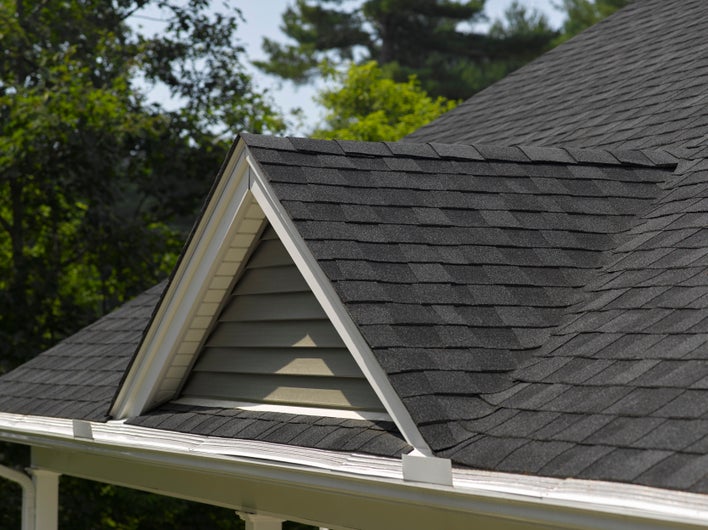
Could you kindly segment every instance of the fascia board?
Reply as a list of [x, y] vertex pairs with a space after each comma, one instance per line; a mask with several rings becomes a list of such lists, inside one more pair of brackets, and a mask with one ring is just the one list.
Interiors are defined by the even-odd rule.
[[230, 158], [199, 223], [181, 260], [177, 270], [139, 348], [137, 355], [118, 393], [110, 413], [113, 418], [124, 418], [136, 416], [144, 412], [167, 369], [172, 355], [207, 286], [207, 278], [213, 276], [213, 269], [218, 266], [217, 256], [225, 244], [235, 217], [247, 195], [249, 185], [248, 178], [248, 167], [241, 155], [245, 146], [240, 141]]
[[[117, 459], [160, 466], [165, 469], [192, 470], [221, 476], [228, 475], [251, 478], [258, 481], [293, 485], [313, 491], [337, 491], [345, 495], [362, 497], [396, 503], [405, 510], [407, 506], [425, 506], [435, 510], [452, 511], [496, 517], [501, 521], [522, 521], [543, 528], [556, 528], [628, 530], [633, 529], [704, 528], [708, 519], [707, 496], [617, 483], [547, 478], [470, 470], [454, 470], [453, 487], [402, 481], [401, 460], [278, 445], [266, 442], [218, 439], [126, 425], [121, 422], [91, 423], [93, 440], [73, 439], [72, 420], [1, 413], [0, 418], [0, 439], [71, 455], [69, 461], [79, 461], [82, 454], [113, 461]], [[48, 469], [62, 474], [71, 471], [44, 465]], [[110, 482], [110, 477], [96, 475], [88, 478]]]
[[307, 246], [304, 240], [288, 215], [283, 208], [270, 185], [263, 176], [263, 171], [255, 159], [246, 152], [245, 157], [251, 170], [251, 192], [284, 245], [315, 296], [375, 392], [407, 442], [421, 453], [428, 456], [432, 455], [432, 451], [418, 429], [410, 414], [393, 388], [390, 382], [358, 328], [351, 318], [331, 284]]

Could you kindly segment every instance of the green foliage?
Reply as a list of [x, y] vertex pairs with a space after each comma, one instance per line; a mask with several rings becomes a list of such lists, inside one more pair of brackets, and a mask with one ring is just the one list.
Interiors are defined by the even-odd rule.
[[566, 19], [563, 25], [561, 34], [554, 43], [556, 45], [561, 43], [579, 33], [615, 12], [629, 4], [633, 0], [561, 0], [559, 7], [566, 15]]
[[70, 528], [74, 530], [114, 529], [122, 530], [243, 530], [244, 524], [231, 510], [133, 490], [62, 476], [60, 483], [60, 528]]
[[384, 73], [375, 62], [371, 61], [362, 65], [350, 65], [345, 75], [330, 69], [327, 75], [339, 83], [333, 88], [319, 94], [318, 101], [327, 110], [326, 121], [327, 127], [314, 132], [312, 136], [317, 138], [374, 141], [384, 140], [391, 141], [399, 139], [455, 107], [456, 102], [447, 100], [442, 97], [432, 98], [424, 92], [415, 76], [411, 76], [406, 82], [396, 82]]
[[[243, 53], [235, 37], [240, 14], [232, 5], [224, 15], [214, 14], [207, 0], [0, 0], [0, 275], [0, 373], [16, 366], [168, 275], [229, 143], [227, 130], [279, 131], [283, 124], [253, 86], [240, 61]], [[67, 481], [70, 496], [85, 507], [63, 513], [63, 528], [160, 528], [151, 522], [180, 516], [186, 526], [165, 525], [161, 528], [234, 528], [231, 513], [226, 526], [218, 526], [208, 510], [186, 510], [179, 501], [142, 503], [130, 493], [104, 485], [98, 495], [86, 482]], [[153, 37], [136, 35], [125, 22], [134, 12], [149, 5], [155, 6], [166, 20], [165, 29]], [[180, 103], [175, 110], [147, 101], [137, 80], [165, 85]], [[7, 508], [17, 501], [15, 490], [3, 481], [0, 490], [2, 528], [20, 527], [9, 520], [20, 513]], [[21, 468], [28, 463], [11, 447], [0, 452], [0, 462]], [[99, 514], [83, 512], [94, 498], [106, 503]], [[138, 507], [144, 507], [146, 523], [138, 522]], [[134, 519], [120, 518], [132, 512]]]
[[257, 63], [264, 71], [302, 84], [319, 74], [319, 65], [324, 61], [339, 65], [354, 60], [363, 63], [373, 60], [378, 62], [395, 81], [405, 82], [414, 74], [427, 94], [453, 99], [466, 98], [495, 81], [522, 63], [544, 51], [556, 33], [539, 19], [528, 18], [527, 22], [533, 26], [533, 34], [517, 35], [513, 24], [495, 35], [480, 34], [471, 30], [472, 25], [482, 18], [483, 0], [365, 0], [344, 3], [340, 0], [297, 0], [283, 15], [282, 29], [289, 39], [287, 44], [264, 38], [264, 48], [270, 60]]
[[[60, 516], [59, 527], [74, 530], [114, 529], [115, 530], [243, 530], [245, 526], [243, 521], [235, 514], [233, 510], [109, 485], [62, 476], [60, 482]], [[282, 530], [318, 530], [314, 527], [295, 522], [285, 522]]]
[[[355, 47], [375, 47], [370, 34], [362, 28], [365, 21], [361, 13], [337, 9], [339, 2], [326, 1], [312, 4], [306, 0], [296, 0], [294, 4], [288, 6], [282, 16], [281, 31], [294, 40], [296, 44], [283, 44], [268, 38], [263, 38], [263, 48], [270, 58], [268, 62], [254, 62], [267, 72], [300, 83], [309, 82], [318, 72], [318, 67], [325, 52], [333, 50], [340, 60], [352, 60]], [[328, 4], [334, 4], [335, 8], [330, 8]], [[376, 53], [371, 48], [369, 52]]]
[[536, 9], [530, 9], [514, 0], [504, 12], [504, 19], [495, 21], [490, 27], [489, 36], [495, 39], [497, 46], [496, 59], [494, 63], [497, 67], [499, 78], [531, 61], [543, 52], [550, 48], [550, 41], [558, 34], [550, 25], [546, 16]]
[[506, 10], [504, 19], [495, 21], [490, 28], [490, 35], [499, 38], [519, 38], [526, 37], [543, 36], [547, 35], [553, 31], [545, 14], [535, 9], [529, 9], [525, 6], [514, 0]]
[[[0, 177], [0, 373], [39, 352], [167, 275], [179, 251], [185, 233], [210, 185], [228, 141], [221, 132], [246, 129], [256, 132], [281, 129], [283, 124], [253, 87], [239, 60], [243, 52], [235, 38], [239, 13], [232, 8], [229, 15], [214, 14], [206, 0], [175, 2], [165, 0], [0, 0]], [[148, 37], [134, 34], [125, 22], [129, 15], [151, 3], [162, 9], [167, 25], [159, 35]], [[135, 80], [139, 78], [164, 85], [182, 104], [170, 112], [160, 105], [147, 103]]]

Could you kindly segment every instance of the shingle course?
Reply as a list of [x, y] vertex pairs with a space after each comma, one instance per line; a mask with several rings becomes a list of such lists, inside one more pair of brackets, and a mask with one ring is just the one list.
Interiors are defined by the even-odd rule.
[[564, 146], [577, 161], [592, 161], [572, 151], [577, 146], [609, 146], [640, 150], [665, 146], [668, 150], [658, 153], [620, 151], [615, 156], [621, 159], [642, 163], [672, 163], [671, 156], [686, 158], [684, 147], [705, 147], [706, 108], [702, 91], [708, 71], [708, 62], [701, 48], [708, 30], [708, 8], [704, 2], [696, 0], [681, 3], [680, 10], [675, 3], [661, 0], [637, 2], [517, 71], [426, 126], [409, 135], [408, 140], [465, 143], [479, 142], [506, 145], [531, 145]]
[[[470, 146], [280, 139], [243, 135], [247, 147], [373, 351], [432, 449], [460, 465], [522, 473], [595, 478], [708, 491], [700, 471], [688, 471], [688, 455], [703, 451], [708, 377], [705, 227], [708, 223], [708, 173], [700, 163], [685, 163], [672, 175], [678, 156], [689, 156], [687, 149], [646, 150], [670, 141], [683, 145], [696, 144], [694, 130], [683, 126], [701, 119], [679, 111], [653, 125], [638, 106], [611, 120], [582, 108], [582, 121], [539, 127], [527, 133], [501, 124], [488, 125], [489, 134], [516, 134], [514, 142], [485, 141]], [[15, 411], [69, 415], [106, 406], [153, 309], [138, 303], [125, 325], [112, 318], [84, 330], [83, 341], [72, 341], [70, 354], [58, 346], [30, 364], [0, 379], [0, 405], [8, 399]], [[166, 405], [130, 422], [148, 427], [394, 456], [411, 450], [392, 427], [364, 422]], [[595, 106], [610, 98], [645, 106], [672, 98], [660, 83], [645, 83], [642, 92], [623, 93], [612, 82], [615, 59], [596, 78], [589, 101]], [[621, 146], [624, 150], [580, 150], [578, 138]], [[70, 370], [60, 385], [49, 379], [60, 362]], [[701, 82], [682, 83], [680, 90], [699, 98]], [[96, 384], [91, 399], [82, 397], [80, 381]], [[466, 118], [448, 132], [466, 139]], [[663, 482], [659, 471], [669, 461], [677, 464]], [[657, 142], [640, 132], [643, 123], [661, 137]], [[543, 102], [537, 112], [552, 113], [552, 102]], [[545, 76], [532, 65], [529, 76]]]
[[113, 312], [56, 345], [15, 370], [0, 377], [0, 393], [3, 397], [2, 410], [6, 412], [97, 421], [103, 421], [108, 418], [111, 402], [121, 380], [136, 350], [154, 309], [161, 296], [166, 283], [161, 283], [142, 294]]
[[228, 438], [252, 439], [332, 450], [356, 451], [384, 456], [398, 456], [411, 450], [410, 446], [402, 439], [391, 422], [373, 422], [362, 420], [348, 420], [277, 413], [269, 413], [245, 411], [234, 413], [233, 409], [213, 408], [174, 404], [170, 403], [162, 406], [144, 415], [128, 420], [129, 424], [133, 425]]

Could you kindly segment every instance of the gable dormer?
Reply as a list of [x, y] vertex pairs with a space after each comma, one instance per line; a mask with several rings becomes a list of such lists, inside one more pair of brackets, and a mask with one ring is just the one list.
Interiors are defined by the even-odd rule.
[[177, 400], [232, 407], [324, 416], [393, 420], [406, 440], [424, 454], [430, 451], [407, 411], [336, 292], [282, 206], [250, 149], [242, 137], [236, 144], [225, 165], [111, 408], [113, 418], [124, 419], [138, 416], [163, 403]]

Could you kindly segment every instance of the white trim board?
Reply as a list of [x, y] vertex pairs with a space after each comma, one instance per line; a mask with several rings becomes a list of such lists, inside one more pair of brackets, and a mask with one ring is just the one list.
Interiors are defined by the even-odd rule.
[[173, 278], [141, 344], [135, 359], [120, 389], [110, 414], [116, 418], [123, 418], [137, 416], [146, 410], [158, 389], [161, 379], [165, 377], [174, 356], [209, 286], [207, 279], [214, 276], [220, 262], [218, 258], [233, 235], [234, 221], [248, 193], [248, 168], [240, 155], [244, 146], [238, 145], [224, 171], [223, 177], [219, 181]]
[[387, 413], [383, 413], [325, 408], [257, 403], [253, 403], [241, 401], [217, 400], [213, 399], [181, 397], [172, 401], [177, 404], [224, 408], [237, 408], [242, 410], [258, 412], [275, 412], [298, 415], [323, 417], [331, 417], [360, 420], [377, 421], [392, 421], [390, 417]]
[[[337, 519], [339, 511], [346, 511], [349, 517], [362, 519], [353, 528], [382, 528], [393, 519], [368, 526], [360, 526], [368, 516], [366, 507], [389, 510], [388, 515], [411, 511], [421, 517], [420, 521], [405, 528], [433, 529], [426, 521], [467, 522], [465, 526], [450, 524], [449, 528], [473, 528], [475, 522], [493, 524], [479, 528], [548, 528], [629, 530], [633, 529], [704, 528], [708, 520], [708, 496], [625, 484], [583, 480], [570, 480], [459, 469], [453, 469], [453, 486], [444, 486], [402, 481], [402, 460], [289, 446], [263, 442], [225, 439], [163, 431], [128, 425], [116, 421], [89, 424], [94, 435], [92, 440], [74, 438], [72, 420], [0, 413], [0, 439], [30, 445], [37, 449], [37, 465], [48, 470], [239, 509], [254, 509], [291, 519], [345, 525], [346, 521]], [[284, 492], [288, 488], [318, 505], [328, 493], [343, 495], [336, 506], [315, 506], [322, 511], [310, 517], [295, 503], [275, 494]], [[196, 471], [214, 482], [214, 487], [204, 488], [204, 483], [192, 484], [187, 479]], [[224, 491], [223, 485], [238, 485], [248, 489]]]

